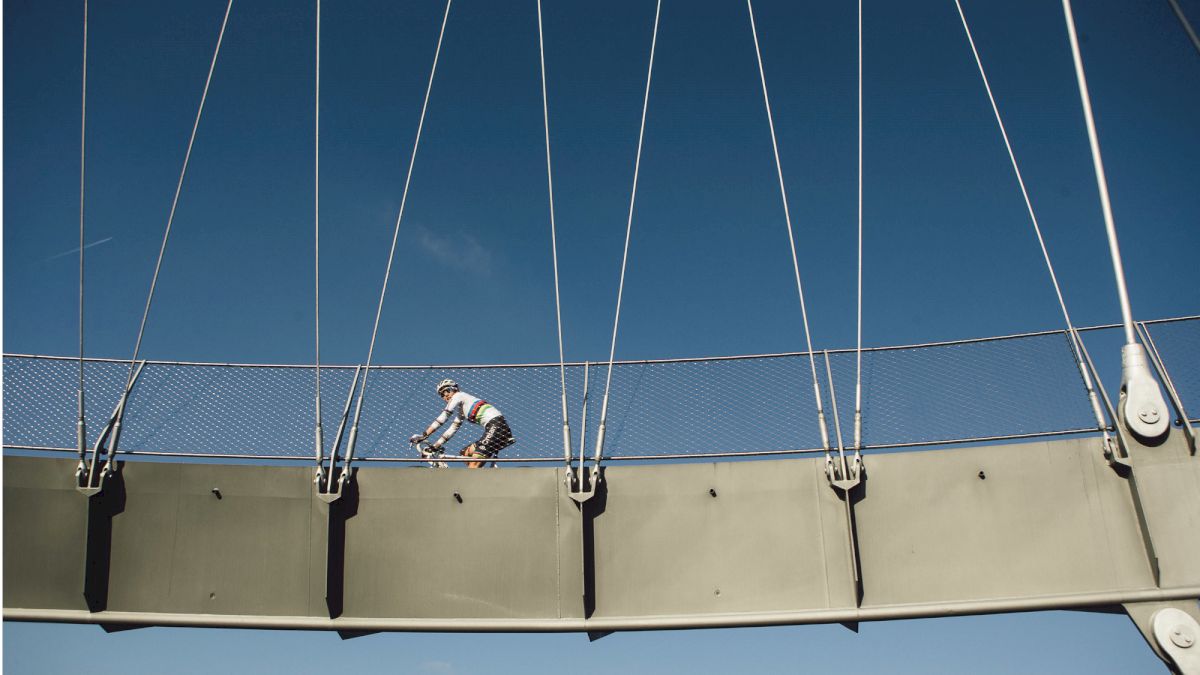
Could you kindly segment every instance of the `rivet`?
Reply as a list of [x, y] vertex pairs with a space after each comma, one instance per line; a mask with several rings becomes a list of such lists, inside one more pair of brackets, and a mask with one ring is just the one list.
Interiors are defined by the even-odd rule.
[[1172, 630], [1171, 637], [1171, 641], [1177, 646], [1181, 648], [1189, 648], [1194, 644], [1195, 640], [1188, 630], [1183, 626], [1177, 626]]
[[456, 501], [461, 504], [463, 501], [462, 497], [459, 492], [454, 492], [453, 495]]
[[978, 474], [978, 478], [981, 480], [985, 480], [986, 478], [985, 472], [981, 469]]
[[710, 488], [708, 492], [709, 492], [710, 496], [714, 498], [717, 497], [717, 494], [715, 490], [716, 489]]

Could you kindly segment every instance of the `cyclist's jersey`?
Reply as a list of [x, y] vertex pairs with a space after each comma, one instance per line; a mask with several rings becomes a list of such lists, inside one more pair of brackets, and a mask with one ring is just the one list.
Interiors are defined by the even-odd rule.
[[481, 426], [485, 426], [492, 421], [503, 416], [501, 412], [495, 407], [483, 400], [461, 391], [453, 395], [442, 412], [435, 420], [435, 426], [442, 426], [453, 414], [454, 420], [434, 445], [440, 447], [457, 433], [464, 420]]
[[444, 410], [438, 418], [439, 425], [445, 422], [452, 414], [468, 422], [484, 426], [493, 419], [501, 416], [501, 412], [495, 407], [483, 400], [464, 392], [460, 391], [454, 394], [448, 402]]

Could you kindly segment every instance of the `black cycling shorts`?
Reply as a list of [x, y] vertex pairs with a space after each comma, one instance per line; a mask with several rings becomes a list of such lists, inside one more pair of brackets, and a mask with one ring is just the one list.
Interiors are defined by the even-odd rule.
[[495, 418], [485, 426], [483, 435], [474, 444], [474, 455], [486, 458], [495, 458], [501, 450], [511, 445], [515, 442], [510, 428], [504, 418], [500, 416]]

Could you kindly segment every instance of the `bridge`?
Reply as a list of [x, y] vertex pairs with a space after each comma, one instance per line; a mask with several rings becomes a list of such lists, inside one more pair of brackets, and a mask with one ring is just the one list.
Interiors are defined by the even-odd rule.
[[[320, 363], [320, 282], [315, 295], [316, 362], [309, 364], [204, 363], [145, 359], [140, 348], [232, 3], [227, 5], [175, 191], [131, 359], [88, 358], [83, 344], [84, 177], [80, 175], [80, 343], [78, 356], [4, 355], [4, 619], [95, 624], [110, 630], [145, 626], [242, 627], [336, 631], [346, 637], [381, 631], [583, 632], [594, 639], [616, 631], [859, 622], [1054, 609], [1125, 612], [1169, 669], [1200, 674], [1200, 469], [1194, 429], [1200, 424], [1200, 316], [1133, 320], [1070, 3], [1063, 3], [1122, 311], [1119, 325], [1074, 326], [962, 6], [955, 2], [1066, 325], [1060, 330], [912, 345], [862, 346], [862, 212], [859, 216], [858, 345], [845, 349], [814, 349], [753, 5], [746, 2], [804, 330], [803, 352], [624, 361], [615, 358], [660, 14], [655, 13], [608, 359], [573, 363], [564, 357], [544, 55], [540, 70], [559, 359], [549, 363], [421, 366], [375, 363], [376, 340], [450, 8], [446, 3], [364, 362], [347, 365]], [[502, 406], [518, 440], [486, 470], [465, 471], [456, 456], [435, 468], [406, 441], [430, 419], [433, 382], [450, 377]], [[1105, 367], [1120, 344], [1122, 370]]]
[[[815, 424], [806, 429], [814, 447], [786, 447], [797, 425], [756, 415], [784, 392], [807, 392], [804, 353], [713, 359], [617, 363], [607, 454], [564, 457], [557, 442], [555, 365], [377, 368], [377, 404], [364, 420], [360, 457], [308, 456], [313, 412], [304, 405], [314, 367], [146, 363], [127, 398], [123, 447], [109, 471], [90, 487], [71, 446], [74, 359], [5, 356], [5, 618], [90, 623], [112, 628], [148, 625], [326, 629], [349, 635], [378, 631], [580, 631], [595, 635], [627, 630], [867, 621], [1011, 611], [1124, 608], [1167, 660], [1154, 618], [1194, 615], [1200, 587], [1200, 541], [1190, 535], [1200, 520], [1200, 471], [1189, 408], [1199, 406], [1200, 317], [1138, 324], [1172, 402], [1174, 423], [1165, 438], [1149, 441], [1130, 432], [1105, 394], [1105, 427], [1089, 428], [1090, 407], [1065, 331], [867, 351], [863, 446], [850, 454], [841, 440], [822, 450]], [[401, 439], [426, 415], [429, 384], [446, 375], [506, 395], [519, 439], [498, 471], [429, 470]], [[819, 354], [830, 363], [820, 381], [834, 421], [854, 414], [838, 391], [852, 383], [854, 351]], [[89, 399], [119, 398], [126, 363], [88, 359]], [[666, 417], [645, 411], [669, 389], [724, 403]], [[999, 363], [1025, 365], [964, 397], [961, 382], [996, 372]], [[327, 387], [353, 389], [356, 368], [324, 368]], [[570, 364], [570, 383], [595, 385], [588, 364]], [[572, 417], [582, 428], [591, 396], [580, 395]], [[749, 417], [759, 421], [743, 434], [726, 433]], [[930, 409], [918, 428], [908, 411]], [[1115, 331], [1111, 326], [1080, 330], [1082, 336]], [[813, 402], [784, 396], [784, 407]]]

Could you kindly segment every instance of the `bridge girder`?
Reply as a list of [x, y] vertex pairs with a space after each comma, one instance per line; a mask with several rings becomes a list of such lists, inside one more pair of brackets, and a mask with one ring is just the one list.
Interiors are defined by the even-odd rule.
[[[606, 467], [597, 496], [581, 505], [572, 500], [563, 469], [533, 468], [478, 471], [376, 468], [356, 470], [354, 493], [330, 505], [317, 497], [308, 468], [128, 461], [101, 495], [88, 498], [75, 491], [72, 461], [14, 457], [4, 458], [4, 619], [96, 623], [111, 627], [153, 625], [325, 629], [343, 631], [605, 631], [865, 621], [1015, 611], [1133, 607], [1131, 617], [1153, 602], [1194, 609], [1200, 586], [1200, 458], [1191, 455], [1180, 433], [1159, 446], [1131, 448], [1132, 473], [1112, 469], [1094, 438], [872, 455], [855, 494], [855, 531], [851, 537], [840, 492], [831, 489], [820, 458]], [[851, 555], [857, 541], [860, 598]]]

